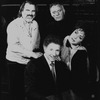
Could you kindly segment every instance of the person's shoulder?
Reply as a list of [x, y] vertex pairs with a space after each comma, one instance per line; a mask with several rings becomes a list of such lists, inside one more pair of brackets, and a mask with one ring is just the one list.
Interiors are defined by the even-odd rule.
[[68, 39], [70, 36], [68, 34], [67, 37], [66, 35], [64, 39]]
[[28, 68], [26, 69], [33, 73], [37, 73], [41, 71], [44, 67], [43, 67], [45, 62], [44, 61], [44, 57], [42, 56], [36, 59], [32, 58], [30, 62], [28, 63], [26, 68]]
[[82, 57], [86, 57], [88, 55], [87, 50], [84, 46], [80, 46], [77, 51], [77, 54], [81, 56]]
[[39, 26], [37, 21], [35, 20], [33, 20], [31, 26], [32, 24], [33, 29], [38, 29]]
[[32, 23], [32, 25], [38, 25], [38, 22], [35, 20], [33, 20]]
[[39, 23], [35, 20], [31, 21], [34, 23]]
[[61, 66], [66, 66], [66, 64], [61, 60], [56, 62]]
[[49, 26], [53, 26], [57, 24], [57, 21], [53, 21], [55, 20], [48, 22], [47, 26], [48, 25]]
[[17, 18], [15, 19], [14, 19], [10, 22], [9, 22], [7, 26], [7, 30], [11, 30], [15, 27]]
[[8, 25], [8, 26], [13, 25], [19, 23], [21, 23], [21, 18], [16, 18], [12, 20]]
[[67, 71], [69, 71], [69, 69], [65, 62], [64, 63], [61, 59], [61, 61], [58, 61], [58, 66], [57, 67], [61, 69], [59, 70], [62, 70], [66, 72]]
[[41, 59], [40, 57], [36, 59], [35, 58], [31, 58], [31, 59], [27, 64], [27, 68], [32, 70], [36, 69], [39, 63], [40, 60], [41, 62], [40, 58]]
[[84, 46], [80, 46], [79, 45], [78, 50], [82, 50], [86, 52], [87, 52], [87, 50]]
[[35, 59], [36, 58], [31, 58], [30, 62], [28, 63], [39, 64], [39, 62], [41, 62], [44, 57], [43, 58], [43, 54], [42, 56]]

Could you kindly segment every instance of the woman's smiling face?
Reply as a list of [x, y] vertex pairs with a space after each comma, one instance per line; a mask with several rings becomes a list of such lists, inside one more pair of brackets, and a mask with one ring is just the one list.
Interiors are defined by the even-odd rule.
[[82, 42], [85, 36], [85, 31], [84, 33], [83, 29], [79, 28], [74, 31], [73, 32], [70, 36], [70, 39], [69, 40], [71, 44], [78, 44]]

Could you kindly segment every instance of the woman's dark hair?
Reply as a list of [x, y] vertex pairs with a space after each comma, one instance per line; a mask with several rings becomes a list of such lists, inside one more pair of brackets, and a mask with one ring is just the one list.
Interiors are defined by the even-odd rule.
[[26, 1], [21, 4], [23, 5], [21, 5], [18, 13], [18, 17], [21, 17], [22, 16], [22, 12], [24, 9], [25, 4], [27, 3], [32, 5], [35, 5], [36, 9], [37, 12], [37, 9], [36, 4], [33, 4], [31, 1], [27, 0]]
[[73, 30], [80, 28], [84, 30], [85, 33], [86, 28], [85, 30], [86, 22], [82, 20], [78, 20], [76, 23], [76, 24]]

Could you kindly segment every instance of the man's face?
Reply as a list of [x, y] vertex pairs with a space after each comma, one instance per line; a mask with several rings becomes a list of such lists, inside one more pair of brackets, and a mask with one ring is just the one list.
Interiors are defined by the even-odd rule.
[[54, 59], [59, 56], [60, 50], [60, 45], [59, 44], [51, 43], [46, 47], [44, 45], [44, 50], [45, 54], [48, 59], [48, 60], [52, 61], [56, 60]]
[[83, 41], [83, 40], [85, 36], [85, 34], [83, 30], [81, 29], [77, 29], [70, 35], [70, 39], [69, 40], [71, 44], [76, 44], [74, 45], [78, 44]]
[[36, 14], [35, 9], [36, 11], [35, 5], [34, 5], [27, 3], [26, 3], [22, 12], [22, 16], [25, 21], [29, 23], [29, 22], [33, 22], [32, 21], [35, 17]]
[[58, 5], [55, 5], [51, 7], [50, 10], [51, 16], [57, 21], [61, 21], [63, 18], [64, 17], [64, 13], [62, 7]]

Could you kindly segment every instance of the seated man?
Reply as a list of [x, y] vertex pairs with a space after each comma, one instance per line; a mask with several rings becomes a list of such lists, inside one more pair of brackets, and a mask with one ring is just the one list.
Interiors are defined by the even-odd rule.
[[[61, 61], [60, 60], [59, 53], [60, 55], [60, 49], [61, 47], [59, 39], [58, 39], [53, 36], [47, 36], [44, 41], [43, 45], [44, 53], [42, 56], [37, 59], [33, 59], [29, 62], [25, 71], [25, 89], [26, 95], [28, 99], [29, 100], [63, 100], [61, 94], [66, 91], [68, 90], [69, 76], [69, 70], [67, 70], [67, 68], [66, 64]], [[54, 62], [53, 63], [53, 64], [50, 63]]]

